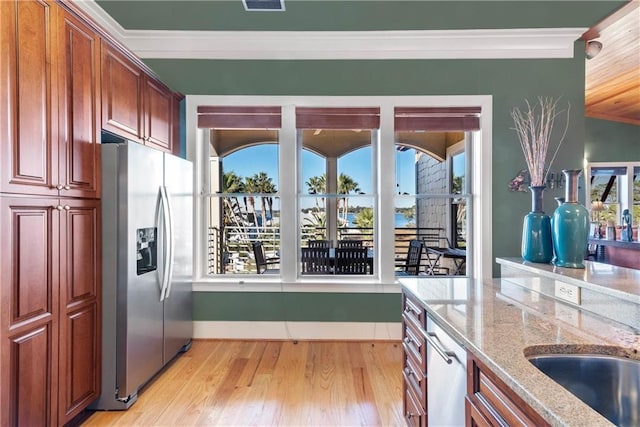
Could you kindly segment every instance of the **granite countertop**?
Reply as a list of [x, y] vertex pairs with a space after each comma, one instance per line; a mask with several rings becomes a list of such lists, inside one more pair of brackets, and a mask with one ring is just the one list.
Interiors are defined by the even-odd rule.
[[553, 426], [611, 426], [610, 422], [529, 363], [525, 355], [566, 352], [615, 354], [640, 360], [640, 331], [630, 327], [575, 308], [502, 279], [477, 280], [465, 278], [421, 278], [417, 279], [400, 279], [403, 289], [422, 301], [430, 316], [456, 340], [483, 362], [515, 392]]
[[639, 270], [584, 260], [585, 269], [555, 267], [553, 264], [531, 263], [520, 258], [514, 257], [512, 258], [495, 258], [498, 264], [510, 266], [533, 273], [555, 279], [561, 279], [566, 282], [579, 286], [596, 290], [601, 293], [606, 294], [635, 303], [640, 305], [640, 270]]

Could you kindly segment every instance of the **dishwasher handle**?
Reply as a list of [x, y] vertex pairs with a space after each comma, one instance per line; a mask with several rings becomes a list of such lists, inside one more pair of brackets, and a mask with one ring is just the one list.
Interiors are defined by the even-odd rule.
[[440, 345], [440, 341], [435, 332], [426, 332], [424, 335], [427, 341], [433, 348], [444, 360], [448, 364], [452, 364], [454, 357], [457, 361], [458, 358], [454, 351], [447, 350]]

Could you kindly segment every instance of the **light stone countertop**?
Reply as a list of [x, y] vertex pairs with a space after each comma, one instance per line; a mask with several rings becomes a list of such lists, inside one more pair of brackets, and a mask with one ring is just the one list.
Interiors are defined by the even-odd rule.
[[509, 266], [554, 279], [561, 279], [565, 282], [579, 286], [596, 290], [601, 293], [606, 294], [635, 303], [640, 305], [640, 270], [633, 269], [584, 260], [585, 269], [565, 268], [557, 267], [551, 264], [532, 263], [516, 257], [513, 258], [495, 258], [498, 264]]
[[400, 278], [403, 289], [422, 301], [430, 316], [457, 341], [486, 365], [515, 392], [553, 426], [609, 426], [613, 424], [536, 368], [526, 359], [525, 354], [570, 352], [615, 354], [640, 360], [640, 331], [627, 326], [570, 306], [502, 279], [476, 280], [465, 278]]

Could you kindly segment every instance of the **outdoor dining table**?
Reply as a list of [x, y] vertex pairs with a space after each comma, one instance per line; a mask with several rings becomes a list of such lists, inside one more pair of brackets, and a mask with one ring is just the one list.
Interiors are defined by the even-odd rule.
[[[369, 273], [367, 274], [373, 274], [374, 254], [373, 249], [369, 248], [367, 248], [367, 262], [369, 269]], [[329, 257], [332, 261], [333, 264], [335, 261], [335, 249], [336, 248], [333, 247], [329, 248]]]
[[454, 275], [460, 275], [462, 272], [462, 268], [465, 267], [467, 254], [465, 249], [454, 248], [426, 247], [427, 253], [434, 256], [428, 256], [427, 274], [435, 275], [438, 268], [441, 268], [440, 264], [441, 258], [447, 258], [452, 259], [454, 266]]

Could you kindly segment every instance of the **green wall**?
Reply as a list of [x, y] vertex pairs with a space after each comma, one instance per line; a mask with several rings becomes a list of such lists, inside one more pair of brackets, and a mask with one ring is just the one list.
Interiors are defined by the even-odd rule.
[[590, 118], [586, 118], [585, 154], [585, 158], [591, 162], [599, 162], [640, 161], [640, 126], [630, 124]]
[[[539, 96], [562, 97], [562, 101], [571, 103], [570, 124], [567, 137], [555, 161], [554, 170], [582, 167], [585, 135], [584, 100], [584, 42], [576, 42], [574, 59], [426, 60], [344, 60], [290, 61], [226, 60], [176, 60], [149, 59], [145, 61], [170, 86], [176, 85], [179, 78], [181, 92], [189, 94], [230, 95], [323, 95], [327, 96], [374, 95], [493, 95], [493, 220], [493, 257], [519, 256], [522, 221], [530, 206], [530, 194], [508, 192], [507, 184], [525, 164], [517, 137], [512, 127], [510, 112], [514, 107], [523, 105], [525, 99], [534, 100]], [[327, 294], [321, 299], [312, 294], [259, 294], [262, 298], [254, 297], [248, 293], [197, 293], [196, 318], [200, 320], [249, 320], [258, 312], [272, 320], [286, 320], [291, 312], [284, 313], [283, 307], [302, 303], [306, 311], [300, 311], [297, 320], [334, 321], [341, 318], [340, 310], [350, 308], [353, 300], [360, 301], [364, 295], [344, 293]], [[386, 321], [388, 311], [399, 310], [398, 300], [381, 300], [382, 307], [362, 306], [371, 311], [366, 320]], [[553, 197], [561, 194], [562, 190], [545, 192], [545, 211], [552, 212], [555, 207]], [[325, 310], [325, 306], [336, 307], [335, 311]], [[498, 267], [494, 264], [494, 275], [498, 275]], [[269, 304], [265, 304], [265, 295], [269, 296]], [[354, 314], [354, 320], [365, 320]], [[192, 87], [187, 87], [189, 81], [194, 82]]]
[[194, 296], [194, 320], [225, 321], [316, 321], [339, 322], [401, 322], [401, 300], [399, 294], [387, 293], [378, 294], [372, 293], [315, 293], [233, 292], [196, 292]]

